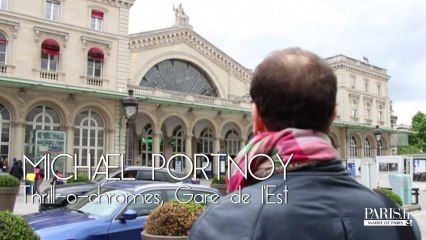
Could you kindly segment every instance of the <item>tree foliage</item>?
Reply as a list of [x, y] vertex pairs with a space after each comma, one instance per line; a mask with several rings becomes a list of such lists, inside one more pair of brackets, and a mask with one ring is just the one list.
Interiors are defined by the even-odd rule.
[[419, 111], [413, 116], [412, 121], [412, 130], [417, 132], [418, 133], [410, 136], [409, 137], [409, 141], [410, 145], [415, 146], [421, 150], [426, 150], [426, 115], [423, 113]]

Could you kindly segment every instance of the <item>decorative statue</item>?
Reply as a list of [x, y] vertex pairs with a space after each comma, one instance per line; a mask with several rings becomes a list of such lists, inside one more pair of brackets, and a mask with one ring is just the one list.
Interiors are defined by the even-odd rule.
[[181, 24], [188, 24], [189, 22], [189, 16], [184, 13], [184, 8], [183, 10], [182, 3], [181, 5], [180, 3], [178, 8], [175, 8], [173, 5], [173, 10], [175, 13], [176, 24], [178, 25]]

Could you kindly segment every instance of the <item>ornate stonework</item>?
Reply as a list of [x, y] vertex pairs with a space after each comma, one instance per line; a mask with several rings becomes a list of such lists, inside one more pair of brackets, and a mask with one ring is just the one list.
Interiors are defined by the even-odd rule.
[[129, 47], [131, 51], [137, 51], [145, 49], [156, 48], [166, 45], [170, 45], [184, 42], [199, 52], [206, 57], [234, 75], [238, 79], [246, 83], [250, 82], [252, 73], [251, 71], [245, 68], [220, 50], [215, 47], [210, 43], [195, 32], [188, 28], [171, 28], [163, 30], [143, 33], [132, 35], [130, 37]]

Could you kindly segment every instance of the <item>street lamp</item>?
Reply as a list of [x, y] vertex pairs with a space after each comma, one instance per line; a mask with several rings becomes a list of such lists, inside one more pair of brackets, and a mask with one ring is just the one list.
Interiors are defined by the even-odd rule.
[[134, 90], [129, 88], [128, 92], [128, 96], [122, 100], [123, 111], [127, 121], [126, 124], [126, 142], [125, 149], [126, 165], [132, 165], [134, 164], [133, 143], [133, 139], [135, 131], [135, 126], [134, 121], [136, 117], [138, 110], [138, 101], [133, 95]]
[[376, 136], [377, 150], [377, 156], [380, 156], [380, 152], [379, 143], [382, 135], [382, 131], [379, 127], [379, 125], [376, 125], [376, 127], [374, 131], [374, 135]]

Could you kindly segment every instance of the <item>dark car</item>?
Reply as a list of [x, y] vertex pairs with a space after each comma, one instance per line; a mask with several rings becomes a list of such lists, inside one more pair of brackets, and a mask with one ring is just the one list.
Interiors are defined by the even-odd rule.
[[[177, 183], [155, 184], [149, 184], [137, 187], [128, 182], [111, 182], [107, 183], [98, 189], [93, 190], [78, 198], [77, 203], [69, 204], [63, 208], [50, 210], [23, 216], [24, 218], [43, 240], [71, 239], [124, 239], [129, 240], [136, 239], [140, 240], [144, 224], [147, 217], [153, 209], [165, 202], [176, 200], [185, 202], [194, 201], [207, 205], [207, 206], [218, 202], [220, 194], [217, 190], [206, 186]], [[127, 197], [117, 197], [122, 195]], [[123, 199], [128, 199], [128, 201], [123, 201]]]
[[[105, 175], [99, 175], [93, 181], [86, 183], [76, 183], [60, 185], [56, 185], [54, 189], [54, 194], [51, 193], [53, 187], [48, 188], [43, 191], [44, 198], [42, 202], [39, 206], [39, 210], [42, 211], [66, 206], [70, 202], [74, 202], [76, 196], [82, 195], [91, 190], [103, 185], [108, 182], [115, 181], [106, 179]], [[155, 170], [154, 180], [152, 180], [152, 167], [134, 166], [129, 166], [124, 168], [122, 176], [120, 170], [111, 174], [110, 178], [127, 178], [135, 178], [135, 180], [129, 181], [134, 185], [141, 185], [151, 183], [175, 183], [179, 182], [186, 183], [190, 183], [190, 179], [178, 180], [174, 178], [168, 173], [166, 169]], [[171, 170], [171, 174], [178, 178], [182, 178], [186, 175], [184, 173]]]

